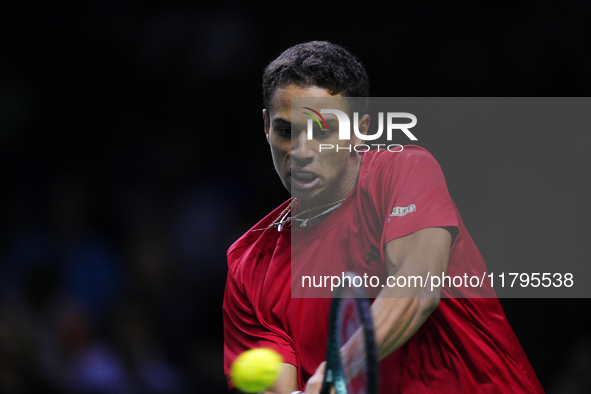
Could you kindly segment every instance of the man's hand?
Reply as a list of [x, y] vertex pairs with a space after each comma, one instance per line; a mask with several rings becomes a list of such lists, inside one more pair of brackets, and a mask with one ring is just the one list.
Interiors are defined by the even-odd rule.
[[322, 362], [317, 369], [314, 374], [311, 376], [306, 385], [306, 389], [305, 394], [318, 394], [321, 389], [324, 376], [325, 366], [326, 368], [326, 362]]

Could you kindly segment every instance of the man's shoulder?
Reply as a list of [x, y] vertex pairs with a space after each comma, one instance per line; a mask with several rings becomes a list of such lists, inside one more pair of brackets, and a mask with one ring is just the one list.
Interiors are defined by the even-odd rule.
[[273, 222], [286, 208], [290, 201], [289, 199], [267, 215], [239, 238], [231, 245], [227, 252], [227, 257], [229, 270], [233, 272], [241, 265], [245, 264], [245, 262], [256, 260], [256, 255], [262, 253], [267, 250], [270, 244], [275, 244], [280, 234], [276, 227], [268, 228]]
[[405, 145], [389, 152], [387, 149], [373, 150], [364, 153], [363, 160], [363, 164], [364, 168], [362, 176], [368, 176], [381, 178], [383, 176], [389, 177], [395, 174], [399, 175], [409, 171], [417, 164], [431, 166], [439, 166], [432, 154], [424, 148], [416, 145]]
[[382, 165], [386, 163], [392, 162], [414, 160], [434, 160], [433, 156], [429, 151], [422, 147], [415, 145], [404, 145], [391, 150], [386, 149], [372, 150], [364, 153], [363, 161], [371, 165], [380, 164]]

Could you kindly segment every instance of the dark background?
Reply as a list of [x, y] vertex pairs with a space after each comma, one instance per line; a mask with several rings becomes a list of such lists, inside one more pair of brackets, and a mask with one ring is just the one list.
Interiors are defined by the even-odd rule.
[[[502, 8], [497, 2], [368, 4], [360, 2], [326, 6], [292, 2], [288, 6], [213, 2], [206, 6], [176, 0], [160, 3], [97, 1], [63, 3], [3, 2], [0, 25], [0, 392], [97, 392], [225, 392], [221, 305], [226, 272], [225, 250], [242, 233], [289, 196], [274, 172], [262, 130], [260, 80], [263, 67], [291, 44], [324, 38], [345, 46], [367, 66], [373, 96], [587, 96], [591, 87], [590, 4], [582, 1], [520, 2]], [[571, 251], [568, 256], [589, 264], [590, 179], [582, 161], [561, 161], [560, 157], [588, 155], [589, 137], [560, 130], [550, 136], [526, 130], [519, 138], [505, 142], [521, 147], [519, 157], [499, 166], [499, 159], [510, 155], [492, 136], [432, 140], [429, 147], [442, 165], [452, 195], [486, 261], [507, 254], [535, 260], [553, 249], [559, 271], [561, 251]], [[506, 314], [547, 393], [591, 392], [590, 300], [502, 299]], [[524, 206], [517, 216], [490, 209], [499, 190]], [[540, 209], [547, 202], [577, 207], [567, 216], [553, 216], [548, 223]], [[569, 182], [555, 184], [567, 172]]]

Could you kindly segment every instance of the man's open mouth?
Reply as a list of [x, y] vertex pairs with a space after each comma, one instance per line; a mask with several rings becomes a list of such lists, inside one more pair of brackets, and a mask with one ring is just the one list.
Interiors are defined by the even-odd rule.
[[292, 171], [291, 176], [296, 179], [301, 180], [305, 180], [310, 181], [316, 178], [316, 176], [312, 173], [308, 172]]
[[300, 169], [290, 168], [289, 173], [291, 180], [292, 186], [297, 188], [306, 189], [310, 188], [314, 186], [318, 183], [319, 179], [318, 175], [316, 173], [309, 171], [303, 171]]

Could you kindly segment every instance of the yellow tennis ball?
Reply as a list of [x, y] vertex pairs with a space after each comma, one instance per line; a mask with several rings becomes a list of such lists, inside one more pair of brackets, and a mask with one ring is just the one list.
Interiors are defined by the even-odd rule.
[[240, 390], [247, 393], [255, 393], [263, 391], [271, 387], [277, 380], [281, 372], [282, 367], [280, 363], [283, 361], [281, 356], [273, 350], [265, 348], [249, 349], [238, 356], [232, 365], [231, 370], [231, 378], [235, 386]]

